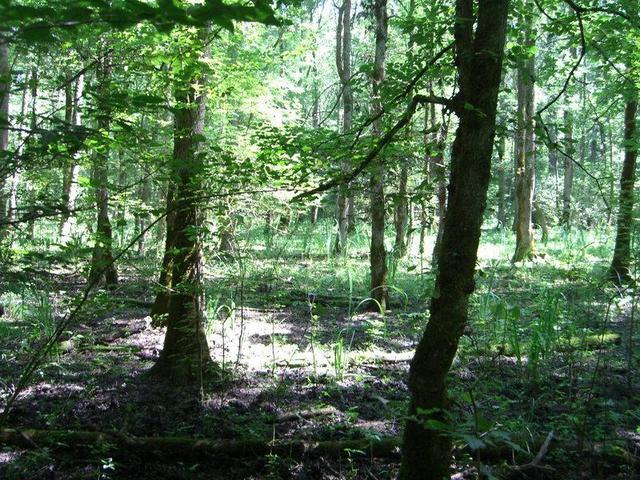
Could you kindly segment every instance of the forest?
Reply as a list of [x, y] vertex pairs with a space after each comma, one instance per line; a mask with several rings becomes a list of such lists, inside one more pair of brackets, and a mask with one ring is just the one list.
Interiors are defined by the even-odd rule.
[[0, 478], [10, 480], [98, 479], [400, 479], [640, 479], [640, 293], [640, 245], [636, 177], [640, 75], [640, 1], [631, 0], [0, 0]]

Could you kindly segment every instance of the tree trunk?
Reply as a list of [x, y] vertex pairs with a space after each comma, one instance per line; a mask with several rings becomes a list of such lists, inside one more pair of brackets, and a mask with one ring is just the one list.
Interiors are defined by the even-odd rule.
[[[571, 210], [571, 201], [573, 181], [574, 171], [573, 161], [565, 156], [564, 161], [563, 184], [563, 192], [562, 197], [563, 203], [561, 223], [566, 230], [570, 230], [572, 213]], [[571, 112], [567, 109], [564, 113], [565, 143], [565, 152], [569, 155], [573, 155], [574, 151], [573, 138], [573, 120]]]
[[408, 196], [407, 192], [408, 172], [408, 159], [405, 159], [402, 165], [399, 178], [399, 184], [398, 193], [395, 204], [394, 213], [395, 240], [393, 254], [395, 259], [403, 258], [407, 252], [407, 234], [409, 214]]
[[169, 294], [166, 323], [167, 327], [163, 348], [158, 361], [154, 367], [156, 373], [176, 383], [186, 383], [201, 379], [203, 374], [212, 364], [204, 328], [203, 264], [201, 240], [202, 216], [198, 199], [203, 187], [204, 164], [202, 156], [198, 154], [200, 139], [204, 132], [206, 106], [205, 81], [204, 74], [192, 73], [190, 78], [181, 79], [175, 89], [174, 130], [174, 146], [171, 178], [174, 183], [173, 198], [172, 202], [175, 215], [167, 232], [167, 245], [171, 245], [172, 255], [171, 290]]
[[[554, 203], [556, 212], [560, 211], [559, 177], [558, 173], [559, 171], [558, 167], [559, 161], [558, 152], [556, 148], [549, 148], [549, 168], [553, 175], [554, 189]], [[552, 145], [556, 145], [558, 141], [558, 133], [556, 124], [554, 123], [549, 129], [549, 139]]]
[[[458, 109], [459, 123], [453, 147], [448, 201], [435, 291], [431, 301], [430, 319], [411, 364], [409, 383], [411, 398], [403, 442], [403, 456], [400, 474], [401, 480], [441, 480], [448, 477], [451, 461], [451, 438], [447, 433], [424, 424], [424, 412], [431, 413], [435, 419], [446, 423], [445, 411], [448, 407], [446, 379], [467, 321], [469, 296], [475, 288], [474, 275], [482, 222], [490, 176], [498, 92], [501, 81], [502, 60], [506, 35], [509, 0], [456, 0], [455, 24], [454, 28], [458, 74], [460, 104], [474, 107]], [[474, 33], [474, 3], [477, 3], [477, 26]]]
[[[10, 71], [8, 59], [8, 45], [0, 35], [0, 160], [3, 164], [6, 160], [4, 157], [7, 153], [8, 148], [9, 132], [8, 128], [9, 124], [9, 113]], [[1, 225], [7, 220], [7, 199], [5, 191], [6, 176], [3, 171], [0, 175], [0, 239], [5, 236], [7, 230], [5, 225]]]
[[[431, 168], [431, 140], [428, 132], [429, 128], [429, 109], [425, 105], [424, 112], [423, 142], [424, 146], [423, 177], [422, 183], [429, 189], [432, 181]], [[419, 245], [419, 252], [421, 263], [424, 257], [427, 230], [429, 229], [432, 221], [431, 208], [430, 202], [424, 190], [421, 196], [421, 221]]]
[[[534, 102], [535, 57], [533, 55], [529, 58], [520, 60], [517, 73], [517, 101], [516, 174], [516, 246], [512, 262], [517, 262], [531, 258], [534, 252], [534, 236], [532, 219], [533, 213], [533, 201], [535, 189], [535, 181]], [[525, 46], [530, 47], [536, 46], [533, 31], [532, 19], [525, 17], [524, 21], [526, 30]]]
[[[343, 104], [343, 133], [347, 134], [352, 128], [353, 106], [354, 102], [351, 84], [351, 48], [352, 44], [351, 23], [351, 0], [344, 0], [338, 12], [338, 23], [336, 31], [336, 64], [341, 85]], [[343, 185], [338, 189], [336, 219], [338, 227], [335, 249], [336, 254], [344, 251], [347, 243], [350, 219], [353, 229], [355, 209], [349, 193], [348, 185]], [[350, 162], [346, 162], [341, 166], [346, 172], [350, 167]]]
[[[75, 216], [74, 212], [78, 191], [77, 181], [79, 173], [79, 164], [75, 161], [63, 170], [63, 191], [62, 195], [63, 209], [61, 217], [60, 232], [61, 241], [64, 242], [69, 239], [74, 223]], [[67, 84], [65, 91], [66, 100], [65, 119], [67, 123], [67, 127], [77, 127], [81, 126], [81, 122], [80, 101], [83, 95], [84, 75], [80, 75], [75, 83], [75, 89], [72, 89], [71, 85]]]
[[138, 197], [141, 203], [142, 211], [137, 215], [138, 229], [140, 236], [138, 240], [138, 255], [144, 255], [146, 246], [145, 235], [141, 234], [147, 227], [149, 219], [149, 214], [147, 213], [147, 209], [151, 201], [151, 188], [152, 190], [151, 177], [147, 172], [143, 171], [142, 174], [144, 177], [138, 187]]
[[[382, 159], [379, 155], [373, 162], [370, 182], [371, 194], [370, 200], [371, 204], [371, 242], [370, 247], [371, 297], [377, 301], [372, 303], [371, 310], [379, 309], [385, 311], [388, 301], [387, 270], [385, 244], [385, 198], [384, 189], [385, 173]], [[376, 21], [375, 52], [374, 67], [372, 77], [372, 113], [374, 117], [382, 113], [382, 104], [380, 94], [380, 88], [385, 76], [385, 62], [388, 26], [387, 9], [387, 0], [375, 0], [374, 11]], [[376, 119], [373, 124], [373, 133], [376, 138], [381, 138], [382, 130], [380, 119]]]
[[624, 127], [625, 155], [620, 180], [619, 208], [617, 219], [617, 230], [613, 257], [609, 273], [611, 279], [619, 285], [630, 281], [631, 240], [634, 224], [633, 211], [634, 203], [635, 167], [638, 153], [636, 124], [637, 104], [637, 93], [635, 89], [625, 104], [625, 123]]
[[[108, 288], [114, 288], [118, 282], [118, 277], [112, 254], [112, 245], [113, 241], [112, 228], [109, 216], [109, 200], [108, 177], [109, 149], [108, 138], [103, 138], [103, 144], [96, 147], [92, 176], [92, 182], [96, 189], [97, 225], [96, 223], [95, 241], [89, 277], [90, 282], [104, 283]], [[108, 96], [112, 65], [112, 55], [106, 54], [99, 65], [99, 90], [97, 98], [100, 115], [97, 126], [104, 136], [110, 131], [110, 108], [108, 104]]]
[[437, 268], [442, 242], [446, 212], [447, 194], [447, 185], [446, 170], [444, 154], [445, 145], [447, 134], [447, 127], [444, 122], [441, 127], [439, 132], [436, 132], [437, 125], [435, 104], [431, 104], [431, 117], [432, 129], [434, 130], [433, 137], [434, 150], [430, 160], [434, 179], [436, 183], [436, 191], [437, 207], [436, 211], [437, 223], [437, 229], [436, 238], [432, 254], [432, 265]]
[[165, 232], [165, 246], [158, 284], [159, 286], [150, 314], [154, 321], [154, 325], [158, 326], [165, 324], [165, 320], [164, 316], [168, 314], [168, 310], [170, 294], [173, 284], [172, 280], [173, 268], [173, 243], [174, 239], [172, 233], [175, 229], [174, 225], [176, 213], [174, 206], [174, 182], [169, 181], [167, 186], [166, 201]]
[[505, 140], [504, 135], [500, 135], [497, 142], [498, 158], [498, 166], [497, 170], [498, 174], [497, 207], [497, 226], [499, 229], [503, 228], [507, 225], [506, 202], [507, 191], [506, 178], [506, 174], [504, 165], [505, 145]]

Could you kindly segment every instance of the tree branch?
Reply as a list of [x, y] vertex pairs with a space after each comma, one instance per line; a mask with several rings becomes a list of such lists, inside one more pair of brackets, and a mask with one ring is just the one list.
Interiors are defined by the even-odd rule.
[[311, 190], [298, 194], [291, 201], [296, 201], [328, 190], [340, 185], [348, 184], [366, 169], [376, 158], [381, 151], [392, 141], [395, 136], [403, 127], [407, 125], [415, 113], [418, 105], [423, 104], [432, 103], [441, 104], [451, 108], [455, 105], [453, 100], [440, 97], [420, 95], [415, 95], [412, 99], [404, 113], [392, 128], [388, 130], [384, 136], [377, 142], [375, 146], [358, 166], [349, 172], [331, 180]]

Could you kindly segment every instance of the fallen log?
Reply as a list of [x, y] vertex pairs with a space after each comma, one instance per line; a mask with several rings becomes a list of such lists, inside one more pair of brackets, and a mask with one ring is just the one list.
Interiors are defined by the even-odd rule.
[[[401, 437], [391, 437], [319, 441], [296, 439], [270, 441], [266, 440], [216, 440], [188, 437], [138, 437], [116, 432], [21, 429], [0, 429], [0, 445], [26, 449], [48, 448], [52, 450], [91, 451], [97, 447], [110, 452], [114, 456], [126, 456], [153, 457], [163, 459], [246, 458], [276, 454], [282, 457], [337, 457], [358, 452], [367, 457], [400, 459]], [[599, 457], [611, 464], [626, 465], [640, 471], [640, 461], [637, 456], [623, 448], [617, 446], [612, 449], [581, 450], [584, 455]], [[473, 451], [463, 448], [475, 458], [484, 462], [505, 459], [514, 460], [513, 455], [520, 457], [528, 455], [525, 451], [517, 452], [507, 444], [487, 446]], [[550, 448], [552, 436], [547, 436], [534, 459], [523, 466], [512, 468], [512, 473], [537, 467]], [[569, 451], [575, 451], [577, 445], [563, 442], [557, 446]], [[536, 438], [531, 445], [539, 444]]]
[[347, 451], [361, 451], [368, 457], [399, 457], [400, 438], [394, 437], [371, 439], [333, 440], [326, 441], [286, 440], [267, 441], [261, 440], [214, 440], [186, 437], [140, 437], [125, 435], [119, 432], [67, 431], [63, 430], [3, 429], [0, 433], [0, 445], [12, 446], [27, 449], [40, 448], [76, 450], [98, 447], [108, 449], [113, 452], [121, 451], [142, 456], [186, 458], [221, 457], [251, 457], [272, 454], [295, 457], [312, 456], [341, 456]]

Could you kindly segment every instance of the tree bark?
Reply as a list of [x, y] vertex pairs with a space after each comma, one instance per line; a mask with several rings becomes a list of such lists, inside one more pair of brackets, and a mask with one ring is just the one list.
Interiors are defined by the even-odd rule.
[[[445, 432], [429, 427], [423, 423], [425, 413], [442, 422], [446, 422], [445, 412], [448, 407], [446, 379], [467, 321], [469, 296], [475, 288], [474, 275], [482, 222], [490, 176], [498, 91], [500, 86], [509, 2], [504, 0], [456, 0], [454, 33], [455, 37], [460, 103], [474, 108], [458, 108], [459, 122], [453, 147], [448, 201], [435, 291], [431, 300], [430, 319], [411, 364], [409, 383], [411, 398], [403, 441], [403, 456], [400, 474], [402, 480], [440, 480], [448, 476], [451, 462], [451, 437]], [[474, 32], [474, 3], [477, 3], [477, 25]]]
[[[572, 160], [565, 156], [564, 161], [563, 184], [563, 192], [562, 196], [563, 206], [562, 210], [561, 223], [564, 228], [569, 230], [571, 226], [571, 219], [572, 215], [571, 208], [571, 201], [573, 181], [574, 171], [574, 166]], [[565, 132], [564, 136], [565, 144], [565, 152], [571, 156], [575, 150], [573, 143], [573, 120], [571, 111], [567, 109], [564, 113], [564, 124]]]
[[[343, 133], [346, 134], [352, 130], [353, 107], [354, 103], [352, 88], [350, 84], [351, 76], [351, 49], [352, 45], [351, 22], [351, 0], [344, 0], [338, 12], [338, 22], [336, 32], [336, 64], [341, 85], [343, 109]], [[347, 243], [350, 219], [353, 227], [354, 221], [353, 202], [350, 197], [348, 185], [341, 185], [338, 191], [336, 217], [338, 229], [335, 247], [336, 254], [344, 251]], [[343, 162], [342, 169], [346, 171], [350, 168], [350, 162]]]
[[[371, 192], [370, 202], [371, 214], [371, 241], [370, 248], [371, 296], [377, 302], [372, 302], [371, 309], [385, 311], [388, 301], [387, 271], [385, 242], [385, 198], [384, 189], [385, 173], [382, 159], [379, 155], [372, 163], [370, 184]], [[388, 22], [387, 11], [387, 0], [375, 0], [374, 9], [376, 24], [374, 67], [372, 77], [372, 113], [374, 117], [379, 115], [382, 111], [382, 105], [380, 89], [385, 76], [385, 61], [387, 45]], [[376, 119], [373, 124], [373, 135], [378, 140], [382, 135], [382, 128], [380, 119]]]
[[[93, 252], [89, 276], [89, 281], [103, 283], [109, 288], [114, 288], [118, 282], [118, 276], [112, 253], [113, 234], [109, 214], [108, 168], [110, 149], [107, 138], [103, 138], [103, 143], [96, 148], [92, 176], [92, 182], [96, 189], [95, 197], [97, 212], [97, 220]], [[100, 116], [98, 120], [98, 127], [103, 136], [107, 136], [110, 130], [110, 107], [108, 103], [108, 96], [112, 70], [112, 54], [106, 54], [100, 63], [98, 75], [99, 89], [97, 99]]]
[[634, 202], [635, 169], [637, 158], [638, 148], [637, 143], [638, 139], [636, 126], [637, 100], [638, 94], [635, 88], [626, 103], [625, 110], [624, 141], [625, 155], [620, 180], [619, 206], [617, 220], [617, 230], [613, 257], [609, 273], [610, 278], [617, 284], [622, 284], [630, 281], [631, 241], [634, 225], [634, 219], [633, 214]]
[[[535, 180], [534, 105], [535, 56], [531, 54], [529, 58], [520, 60], [517, 72], [517, 109], [516, 166], [516, 246], [512, 262], [517, 262], [531, 258], [534, 253], [534, 236], [532, 219], [533, 213], [533, 201], [535, 189]], [[526, 15], [523, 22], [526, 29], [525, 38], [525, 46], [530, 47], [535, 46], [535, 40], [533, 34], [533, 20]], [[534, 7], [529, 5], [530, 10]]]
[[[199, 154], [200, 140], [204, 132], [206, 105], [206, 76], [197, 72], [186, 78], [178, 80], [175, 88], [174, 129], [174, 148], [171, 166], [171, 180], [174, 184], [172, 205], [175, 215], [167, 231], [167, 245], [171, 244], [171, 288], [168, 301], [166, 322], [167, 330], [159, 359], [154, 367], [154, 372], [175, 383], [187, 383], [202, 379], [202, 375], [212, 364], [204, 328], [203, 264], [201, 240], [202, 214], [197, 197], [202, 193], [205, 168], [203, 157]], [[205, 49], [203, 55], [207, 56], [209, 49]]]

